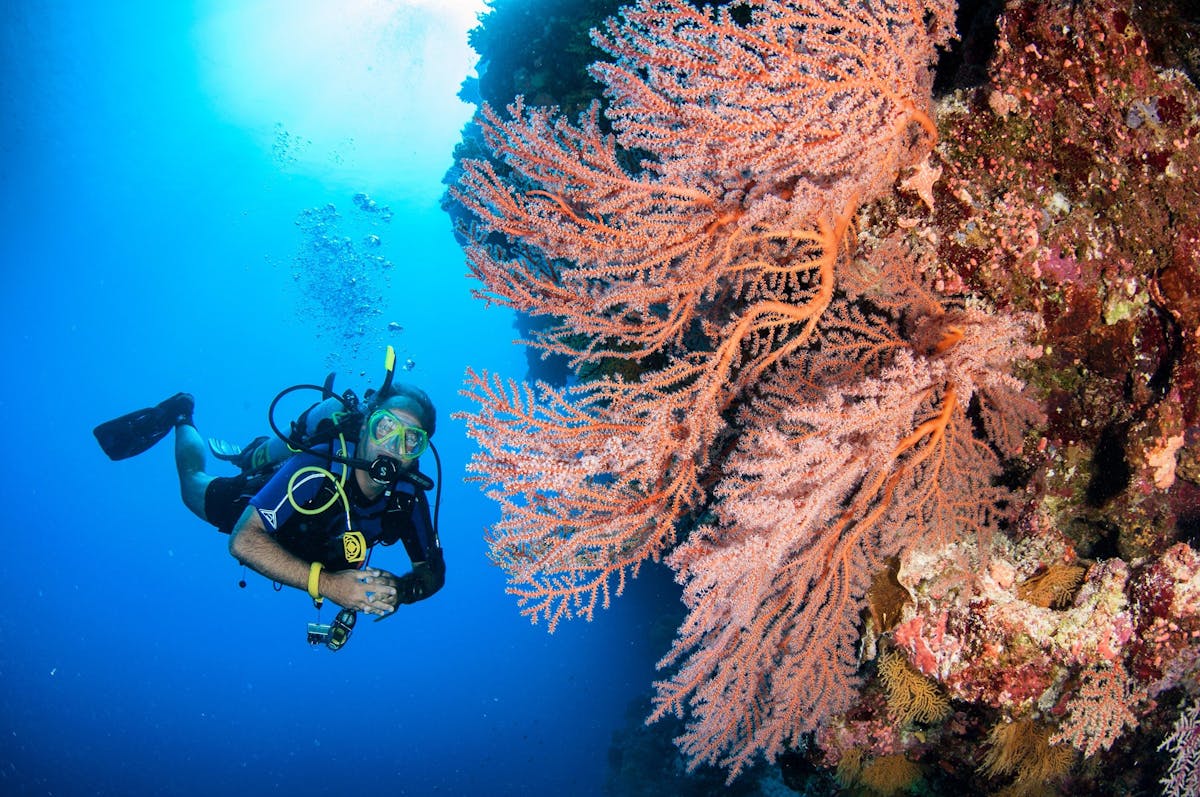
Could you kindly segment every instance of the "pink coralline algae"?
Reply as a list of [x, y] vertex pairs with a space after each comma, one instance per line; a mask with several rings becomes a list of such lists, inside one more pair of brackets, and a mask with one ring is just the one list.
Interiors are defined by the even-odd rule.
[[1129, 663], [1131, 673], [1146, 683], [1152, 695], [1182, 683], [1193, 687], [1200, 673], [1200, 583], [1200, 555], [1187, 545], [1178, 544], [1143, 569], [1130, 588], [1137, 627], [1136, 638], [1130, 649]]
[[[922, 730], [925, 743], [898, 736], [902, 749], [962, 779], [981, 747], [950, 728], [957, 723], [971, 735], [1012, 722], [1034, 722], [1049, 749], [1075, 750], [1074, 793], [1133, 791], [1119, 754], [1146, 756], [1145, 739], [1165, 734], [1180, 693], [1200, 694], [1200, 558], [1195, 551], [1200, 503], [1200, 91], [1166, 51], [1173, 36], [1168, 13], [1139, 11], [1114, 0], [1010, 0], [1004, 7], [986, 84], [947, 95], [936, 106], [940, 140], [927, 168], [940, 170], [928, 203], [911, 189], [900, 212], [906, 234], [934, 248], [926, 270], [932, 282], [983, 297], [994, 307], [1038, 314], [1043, 355], [1022, 375], [1044, 398], [1048, 419], [1019, 465], [1019, 520], [990, 541], [918, 546], [901, 555], [894, 578], [912, 600], [867, 638], [864, 660], [883, 650], [900, 650], [913, 667], [944, 689], [956, 711], [954, 719]], [[870, 688], [840, 734], [872, 718]], [[840, 748], [840, 735], [818, 737]]]
[[949, 96], [937, 110], [942, 140], [937, 151], [945, 172], [936, 192], [935, 221], [926, 236], [937, 241], [939, 274], [948, 282], [956, 279], [998, 305], [1035, 311], [1043, 318], [1045, 351], [1035, 381], [1045, 392], [1050, 423], [1045, 430], [1047, 465], [1035, 475], [1038, 492], [1056, 499], [1054, 523], [1070, 533], [1081, 554], [1088, 556], [1105, 529], [1119, 529], [1116, 552], [1127, 559], [1160, 553], [1178, 538], [1176, 528], [1195, 523], [1200, 496], [1197, 444], [1200, 439], [1200, 127], [1200, 93], [1181, 69], [1165, 67], [1164, 43], [1181, 37], [1154, 19], [1148, 36], [1146, 15], [1132, 18], [1129, 4], [1102, 0], [1083, 2], [1025, 2], [1006, 4], [986, 87]]
[[1061, 723], [1069, 730], [1081, 724], [1081, 713], [1115, 712], [1099, 732], [1059, 733], [1089, 755], [1109, 746], [1123, 728], [1135, 725], [1134, 713], [1152, 707], [1151, 698], [1174, 686], [1197, 690], [1197, 659], [1200, 654], [1200, 554], [1184, 543], [1174, 545], [1161, 556], [1128, 564], [1117, 558], [1091, 563], [1070, 603], [1062, 608], [1043, 607], [1021, 597], [1021, 587], [1051, 563], [1048, 556], [1061, 562], [1072, 559], [1070, 549], [1035, 540], [1011, 544], [1005, 539], [985, 553], [955, 544], [935, 553], [914, 552], [903, 557], [897, 578], [914, 598], [900, 623], [890, 632], [891, 640], [918, 670], [940, 683], [952, 699], [992, 706], [1010, 717], [1035, 716]]

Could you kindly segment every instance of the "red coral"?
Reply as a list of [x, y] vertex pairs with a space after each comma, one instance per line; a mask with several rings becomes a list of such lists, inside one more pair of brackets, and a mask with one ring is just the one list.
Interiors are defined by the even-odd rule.
[[1128, 674], [1122, 665], [1118, 664], [1101, 664], [1085, 669], [1078, 690], [1067, 703], [1067, 715], [1058, 732], [1050, 738], [1051, 743], [1068, 742], [1089, 758], [1102, 749], [1108, 750], [1126, 728], [1136, 728], [1137, 720], [1131, 708], [1145, 695], [1135, 695]]

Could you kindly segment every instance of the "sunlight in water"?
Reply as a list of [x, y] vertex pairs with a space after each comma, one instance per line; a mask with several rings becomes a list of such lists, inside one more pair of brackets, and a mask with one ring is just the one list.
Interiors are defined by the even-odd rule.
[[441, 192], [438, 182], [451, 161], [451, 150], [472, 110], [455, 96], [476, 60], [465, 39], [484, 6], [480, 0], [223, 0], [197, 26], [200, 70], [218, 109], [234, 123], [247, 128], [269, 148], [282, 168], [358, 189], [388, 189], [433, 196]]

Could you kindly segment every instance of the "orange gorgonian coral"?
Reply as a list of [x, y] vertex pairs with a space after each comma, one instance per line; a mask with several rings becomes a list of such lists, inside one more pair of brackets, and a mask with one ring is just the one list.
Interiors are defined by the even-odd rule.
[[871, 576], [907, 545], [988, 531], [997, 509], [999, 458], [1016, 451], [1036, 410], [1010, 372], [1014, 359], [1037, 354], [1025, 342], [1031, 321], [995, 315], [967, 300], [936, 295], [920, 280], [922, 251], [897, 236], [852, 257], [856, 210], [890, 191], [902, 169], [924, 163], [934, 143], [929, 70], [937, 48], [952, 37], [955, 3], [943, 0], [745, 2], [703, 12], [680, 0], [641, 0], [593, 35], [614, 60], [592, 68], [605, 87], [612, 134], [603, 133], [597, 106], [574, 125], [551, 111], [514, 103], [508, 119], [485, 107], [480, 124], [493, 155], [508, 166], [469, 160], [453, 194], [476, 218], [467, 257], [485, 298], [555, 322], [531, 344], [566, 357], [588, 378], [570, 388], [523, 384], [471, 371], [466, 388], [479, 410], [462, 416], [480, 448], [469, 469], [501, 506], [502, 517], [488, 535], [493, 560], [506, 570], [524, 613], [553, 627], [563, 618], [590, 615], [647, 559], [663, 558], [678, 573], [689, 612], [665, 664], [653, 718], [672, 711], [691, 718], [680, 745], [693, 763], [718, 762], [734, 776], [758, 754], [776, 754], [831, 714], [846, 709], [857, 690], [857, 621]]

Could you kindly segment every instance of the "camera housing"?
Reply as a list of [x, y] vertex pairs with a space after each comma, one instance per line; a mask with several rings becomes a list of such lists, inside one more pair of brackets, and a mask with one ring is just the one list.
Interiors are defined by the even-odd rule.
[[332, 626], [329, 624], [310, 622], [307, 625], [307, 640], [310, 645], [315, 646], [328, 643]]

